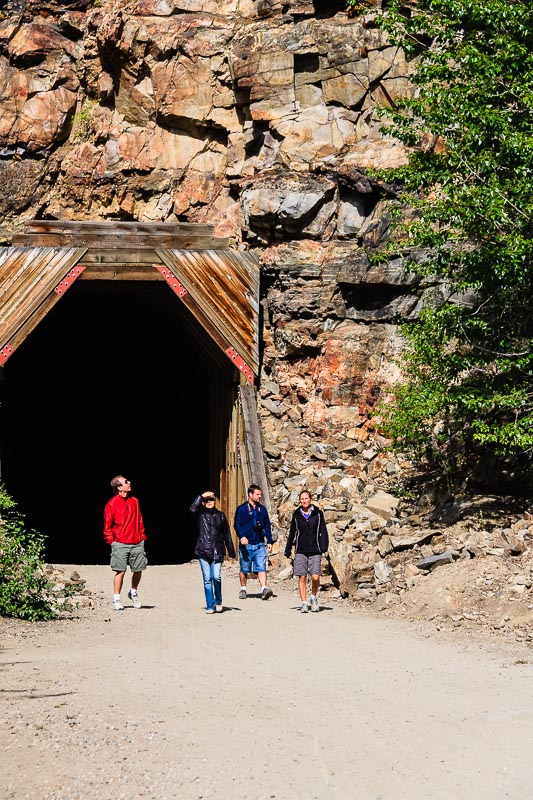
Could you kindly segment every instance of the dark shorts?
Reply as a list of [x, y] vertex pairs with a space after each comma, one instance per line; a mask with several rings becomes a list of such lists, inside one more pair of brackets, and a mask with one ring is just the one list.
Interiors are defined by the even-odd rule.
[[129, 564], [131, 572], [139, 572], [145, 570], [148, 563], [143, 541], [133, 545], [113, 542], [111, 546], [111, 556], [110, 565], [112, 569], [117, 572], [125, 572]]
[[294, 557], [293, 570], [294, 575], [298, 577], [309, 575], [321, 575], [321, 554], [308, 556], [304, 554], [296, 553]]

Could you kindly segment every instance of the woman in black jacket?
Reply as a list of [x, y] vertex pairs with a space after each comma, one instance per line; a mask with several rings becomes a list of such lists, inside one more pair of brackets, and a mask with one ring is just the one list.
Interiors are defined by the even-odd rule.
[[207, 613], [223, 612], [221, 570], [226, 550], [231, 558], [235, 558], [235, 550], [227, 519], [224, 513], [215, 507], [216, 498], [212, 492], [207, 491], [197, 496], [189, 510], [196, 516], [198, 531], [198, 536], [194, 553], [199, 558], [203, 579]]
[[299, 497], [300, 504], [293, 514], [288, 538], [285, 550], [285, 556], [289, 559], [293, 546], [295, 551], [293, 567], [294, 575], [299, 577], [298, 587], [302, 604], [300, 610], [303, 614], [309, 611], [309, 605], [307, 601], [307, 574], [311, 575], [311, 584], [310, 611], [319, 612], [319, 606], [317, 596], [320, 584], [321, 560], [321, 555], [327, 551], [329, 544], [328, 532], [324, 517], [323, 512], [312, 504], [310, 493], [306, 490], [301, 490]]

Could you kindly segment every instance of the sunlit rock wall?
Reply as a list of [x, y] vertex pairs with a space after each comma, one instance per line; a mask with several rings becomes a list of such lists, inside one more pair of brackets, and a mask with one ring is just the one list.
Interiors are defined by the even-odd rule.
[[[396, 376], [395, 358], [400, 348], [397, 321], [415, 316], [420, 298], [417, 276], [406, 274], [400, 257], [378, 267], [371, 265], [367, 254], [387, 237], [387, 207], [395, 188], [372, 180], [369, 168], [403, 165], [407, 157], [402, 145], [384, 133], [378, 111], [409, 90], [409, 65], [369, 17], [352, 19], [343, 12], [344, 2], [252, 0], [105, 0], [35, 3], [16, 0], [4, 4], [0, 17], [0, 237], [4, 245], [27, 218], [212, 222], [218, 235], [231, 237], [235, 246], [255, 249], [262, 261], [263, 313], [263, 361], [260, 391], [265, 446], [282, 526], [302, 483], [290, 483], [298, 475], [322, 496], [326, 483], [334, 488], [347, 474], [358, 480], [345, 493], [369, 494], [377, 486], [387, 486], [400, 467], [380, 451], [382, 441], [368, 414]], [[336, 510], [335, 491], [328, 489], [332, 510]]]

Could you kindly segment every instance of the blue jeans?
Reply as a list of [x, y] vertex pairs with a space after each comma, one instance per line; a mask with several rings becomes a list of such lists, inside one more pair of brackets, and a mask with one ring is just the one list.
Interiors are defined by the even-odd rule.
[[267, 566], [267, 552], [266, 547], [263, 543], [257, 544], [239, 545], [240, 572], [248, 574], [252, 572], [266, 572]]
[[207, 608], [214, 610], [216, 605], [222, 605], [221, 576], [221, 562], [211, 562], [205, 559], [201, 558], [199, 560], [202, 573]]

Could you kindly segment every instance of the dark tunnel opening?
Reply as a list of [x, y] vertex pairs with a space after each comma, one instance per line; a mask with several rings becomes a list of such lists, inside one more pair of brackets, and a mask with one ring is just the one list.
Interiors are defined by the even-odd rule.
[[216, 389], [217, 376], [211, 369], [200, 339], [191, 334], [191, 314], [163, 283], [154, 282], [79, 282], [57, 303], [3, 367], [0, 450], [3, 483], [19, 505], [28, 525], [46, 536], [46, 559], [53, 563], [108, 564], [109, 550], [102, 536], [103, 506], [112, 494], [109, 482], [118, 473], [132, 480], [133, 492], [139, 499], [146, 527], [148, 557], [151, 564], [182, 563], [191, 559], [195, 536], [188, 509], [196, 493], [210, 487], [210, 393]]

